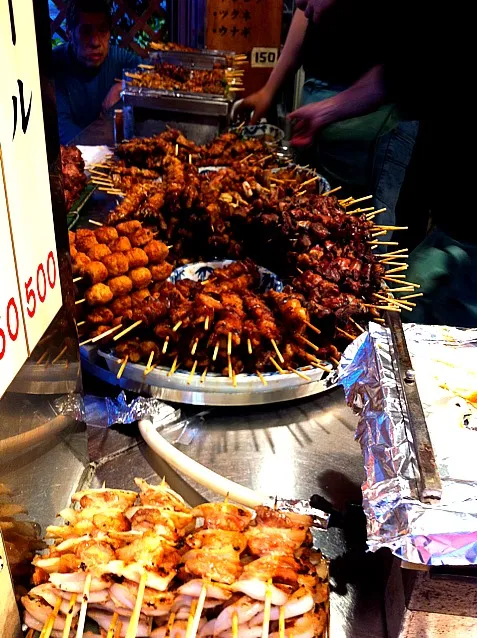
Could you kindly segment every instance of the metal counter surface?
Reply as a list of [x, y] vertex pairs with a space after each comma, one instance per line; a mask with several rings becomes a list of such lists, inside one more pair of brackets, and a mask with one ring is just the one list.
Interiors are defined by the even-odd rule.
[[[390, 555], [385, 553], [365, 554], [365, 524], [361, 508], [352, 504], [359, 504], [361, 499], [360, 484], [364, 475], [359, 447], [353, 438], [357, 419], [345, 405], [341, 388], [317, 397], [266, 408], [212, 408], [189, 445], [178, 444], [179, 448], [196, 460], [231, 479], [273, 495], [308, 498], [314, 493], [326, 498], [342, 514], [337, 516], [337, 526], [316, 534], [317, 543], [331, 560], [332, 591], [332, 638], [382, 638], [386, 636], [383, 611], [385, 582], [390, 564]], [[134, 425], [111, 429], [89, 428], [89, 449], [91, 461], [97, 463], [95, 483], [130, 489], [134, 476], [140, 476], [157, 483], [162, 476], [192, 504], [217, 497], [175, 472], [148, 450]], [[194, 415], [199, 409], [184, 406], [184, 415]], [[97, 383], [91, 380], [98, 395]]]

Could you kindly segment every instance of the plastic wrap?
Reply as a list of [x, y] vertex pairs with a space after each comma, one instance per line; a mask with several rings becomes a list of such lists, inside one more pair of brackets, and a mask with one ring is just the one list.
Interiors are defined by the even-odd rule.
[[340, 381], [343, 385], [348, 404], [361, 414], [356, 436], [362, 447], [367, 480], [363, 484], [363, 505], [367, 518], [369, 549], [374, 551], [385, 545], [403, 560], [432, 565], [462, 565], [477, 564], [477, 465], [474, 458], [477, 440], [477, 330], [462, 330], [438, 326], [406, 325], [404, 329], [429, 432], [436, 457], [443, 488], [441, 502], [427, 506], [418, 500], [416, 488], [417, 466], [393, 352], [391, 337], [387, 328], [371, 323], [369, 332], [362, 335], [348, 347], [343, 356], [340, 368]]

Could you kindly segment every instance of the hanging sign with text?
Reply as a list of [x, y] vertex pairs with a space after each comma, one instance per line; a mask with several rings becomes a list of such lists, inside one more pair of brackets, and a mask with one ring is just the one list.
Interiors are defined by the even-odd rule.
[[0, 58], [2, 62], [2, 90], [0, 94], [0, 264], [2, 276], [0, 291], [0, 398], [40, 339], [62, 305], [46, 151], [33, 8], [32, 2], [21, 0], [1, 0], [0, 5]]

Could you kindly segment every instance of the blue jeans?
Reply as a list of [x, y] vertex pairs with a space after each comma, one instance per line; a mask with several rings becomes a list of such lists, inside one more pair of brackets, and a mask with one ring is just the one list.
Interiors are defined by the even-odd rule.
[[[410, 160], [418, 130], [418, 122], [399, 120], [394, 106], [386, 106], [371, 114], [336, 123], [326, 128], [318, 138], [316, 147], [311, 158], [307, 154], [307, 159], [330, 180], [332, 187], [340, 184], [345, 186], [344, 196], [352, 195], [356, 197], [366, 194], [374, 194], [372, 202], [364, 202], [361, 206], [366, 208], [372, 205], [377, 209], [384, 208], [388, 209], [376, 218], [376, 222], [385, 225], [395, 225], [395, 210], [405, 173]], [[336, 95], [347, 88], [332, 86], [314, 78], [305, 82], [302, 100], [303, 104], [319, 102]], [[385, 241], [389, 240], [391, 233], [378, 239]]]

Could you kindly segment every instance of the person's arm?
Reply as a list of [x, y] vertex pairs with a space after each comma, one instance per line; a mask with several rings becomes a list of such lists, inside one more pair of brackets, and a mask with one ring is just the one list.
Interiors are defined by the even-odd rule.
[[303, 11], [297, 10], [293, 17], [283, 50], [280, 56], [277, 64], [273, 70], [266, 84], [260, 90], [244, 99], [240, 105], [239, 111], [253, 111], [250, 122], [253, 124], [260, 120], [266, 113], [270, 107], [278, 91], [287, 77], [291, 74], [297, 71], [301, 64], [301, 54], [308, 24]]
[[60, 90], [57, 85], [56, 90], [56, 101], [58, 118], [58, 122], [60, 141], [62, 144], [66, 144], [82, 131], [82, 128], [75, 123], [69, 97], [66, 91]]
[[348, 89], [331, 98], [299, 108], [287, 116], [293, 121], [293, 136], [291, 142], [294, 146], [301, 147], [310, 145], [318, 131], [324, 127], [335, 122], [368, 114], [374, 111], [387, 102], [387, 93], [384, 78], [383, 66], [375, 66]]

